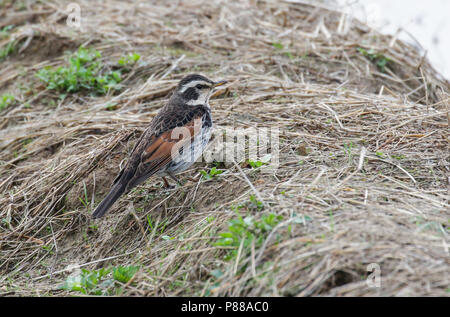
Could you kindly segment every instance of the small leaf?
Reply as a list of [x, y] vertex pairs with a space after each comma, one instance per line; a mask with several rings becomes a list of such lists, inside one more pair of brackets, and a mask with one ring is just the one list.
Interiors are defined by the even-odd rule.
[[224, 275], [224, 274], [221, 270], [217, 269], [214, 270], [209, 273], [216, 278], [217, 279], [218, 279]]
[[284, 47], [281, 43], [275, 42], [271, 44], [273, 45], [273, 47], [277, 49], [281, 49], [280, 50], [284, 49]]

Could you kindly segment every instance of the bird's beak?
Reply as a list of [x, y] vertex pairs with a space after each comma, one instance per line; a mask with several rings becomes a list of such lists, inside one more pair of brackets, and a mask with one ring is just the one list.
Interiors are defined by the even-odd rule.
[[228, 81], [223, 80], [221, 81], [216, 82], [213, 84], [213, 88], [217, 88], [217, 87], [225, 85], [227, 82]]

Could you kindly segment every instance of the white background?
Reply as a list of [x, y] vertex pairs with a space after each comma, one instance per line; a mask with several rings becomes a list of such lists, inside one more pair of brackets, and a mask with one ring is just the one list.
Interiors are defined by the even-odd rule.
[[425, 1], [421, 0], [336, 0], [342, 11], [350, 13], [356, 18], [366, 23], [381, 32], [394, 35], [400, 28], [404, 30], [399, 33], [399, 38], [413, 44], [415, 44], [409, 33], [416, 39], [427, 53], [428, 58], [436, 70], [449, 80], [450, 78], [450, 0], [429, 0]]

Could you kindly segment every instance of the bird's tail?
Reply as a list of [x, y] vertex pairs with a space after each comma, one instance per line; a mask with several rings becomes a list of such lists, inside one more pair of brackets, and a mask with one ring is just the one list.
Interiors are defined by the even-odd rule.
[[92, 215], [93, 218], [99, 218], [103, 216], [115, 202], [124, 192], [126, 188], [126, 184], [122, 184], [119, 182], [117, 182], [110, 191], [107, 195], [97, 207]]

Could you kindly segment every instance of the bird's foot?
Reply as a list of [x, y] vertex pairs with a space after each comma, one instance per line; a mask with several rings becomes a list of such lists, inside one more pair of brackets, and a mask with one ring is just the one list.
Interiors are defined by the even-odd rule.
[[173, 185], [169, 184], [169, 183], [165, 177], [162, 177], [162, 178], [164, 182], [164, 188], [168, 190], [172, 190], [176, 188], [177, 187], [181, 187], [182, 185], [177, 179], [176, 181], [176, 185]]

